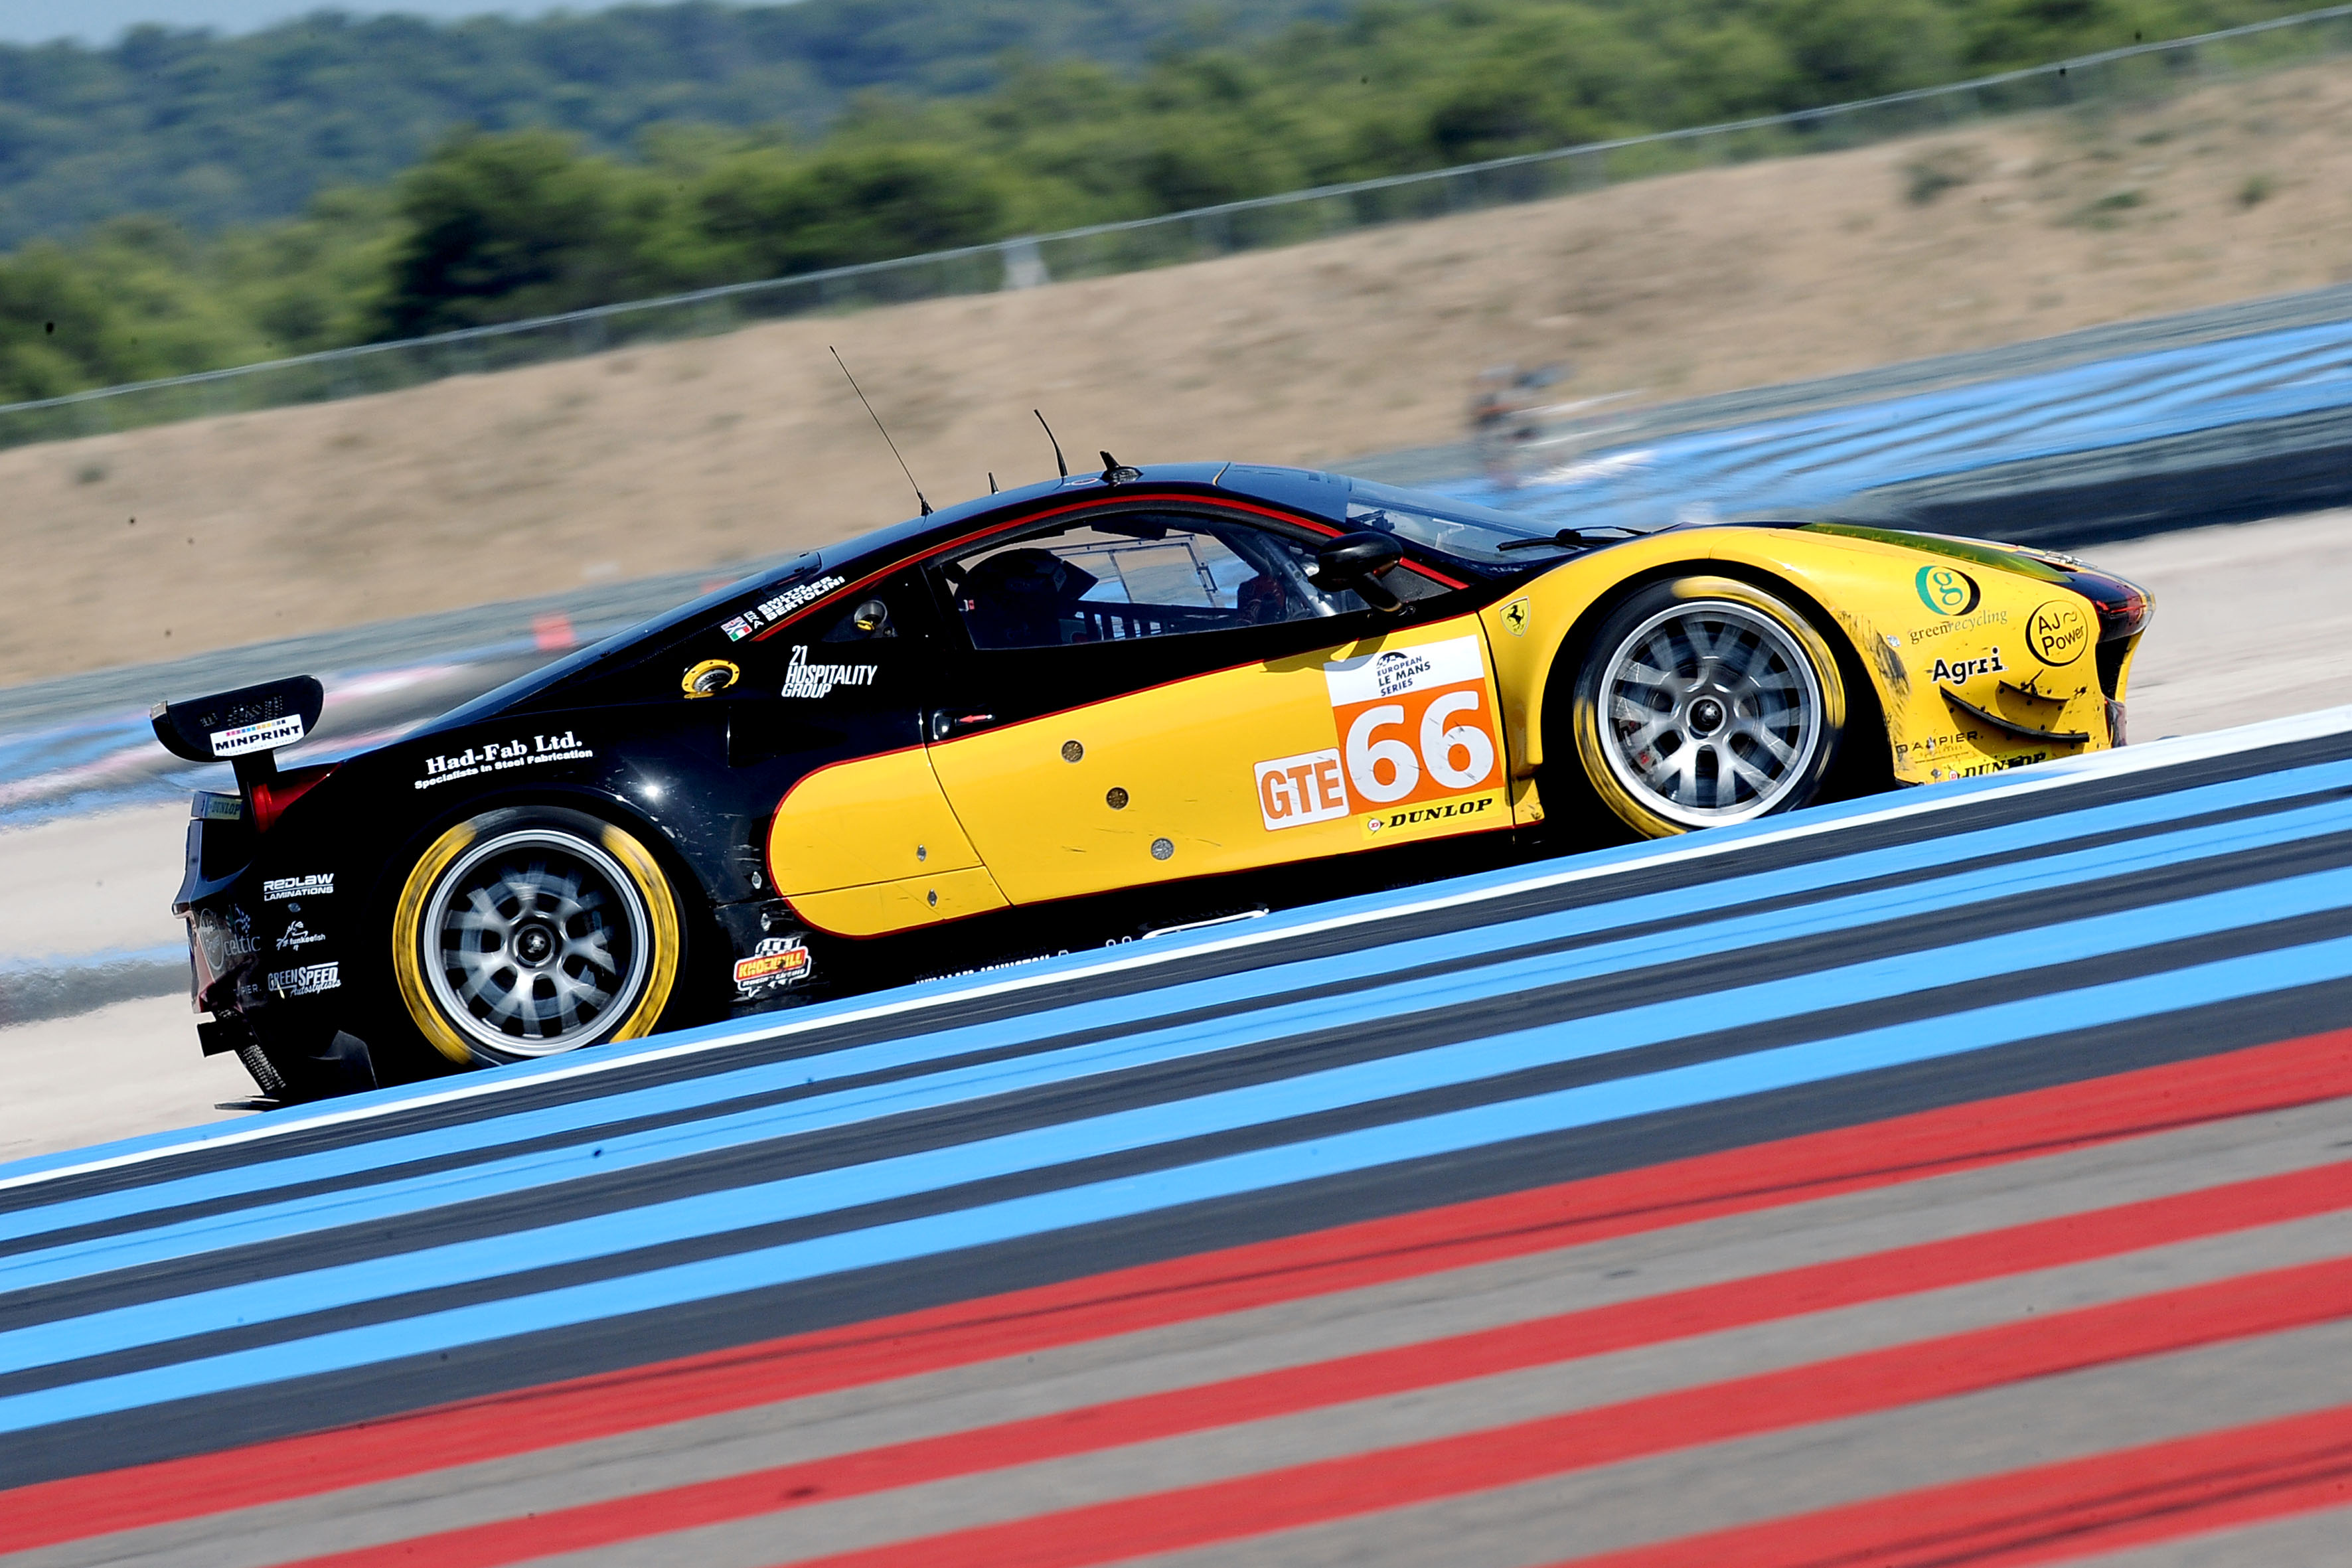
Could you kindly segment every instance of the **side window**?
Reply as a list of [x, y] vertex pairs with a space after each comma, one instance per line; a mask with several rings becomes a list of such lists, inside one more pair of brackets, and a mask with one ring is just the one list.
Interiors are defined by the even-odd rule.
[[[954, 610], [978, 649], [1013, 649], [1117, 641], [1263, 626], [1336, 616], [1364, 607], [1353, 592], [1325, 593], [1307, 575], [1315, 557], [1309, 542], [1251, 524], [1179, 514], [1121, 512], [1063, 523], [991, 543], [940, 564]], [[1408, 577], [1433, 592], [1436, 585], [1401, 570], [1391, 576]]]

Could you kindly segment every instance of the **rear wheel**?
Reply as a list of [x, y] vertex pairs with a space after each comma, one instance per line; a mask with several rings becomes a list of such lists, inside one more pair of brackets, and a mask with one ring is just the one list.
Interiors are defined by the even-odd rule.
[[1633, 595], [1604, 622], [1578, 676], [1571, 719], [1580, 761], [1595, 795], [1622, 820], [1650, 837], [1742, 821], [1805, 805], [1821, 797], [1846, 723], [1846, 697], [1837, 661], [1808, 620], [1776, 597], [1734, 578], [1693, 577], [1655, 584]]
[[657, 863], [639, 841], [622, 828], [580, 813], [551, 807], [521, 807], [488, 812], [448, 829], [425, 850], [403, 885], [394, 911], [393, 965], [401, 996], [418, 1032], [440, 1055], [461, 1066], [489, 1065], [541, 1057], [650, 1033], [671, 998], [680, 961], [681, 930], [677, 899]]

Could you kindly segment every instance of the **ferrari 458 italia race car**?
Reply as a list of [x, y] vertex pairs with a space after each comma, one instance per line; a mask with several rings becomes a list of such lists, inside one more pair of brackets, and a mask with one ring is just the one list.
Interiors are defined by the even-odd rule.
[[549, 1055], [679, 1026], [1451, 874], [1618, 835], [1670, 835], [1898, 784], [1925, 784], [2121, 744], [2126, 674], [2150, 607], [2140, 589], [2059, 554], [1858, 526], [1800, 522], [1555, 531], [1519, 516], [1338, 475], [1204, 463], [1101, 471], [989, 496], [798, 558], [551, 664], [386, 745], [338, 762], [278, 771], [271, 756], [316, 725], [320, 687], [303, 677], [157, 707], [156, 733], [180, 756], [235, 763], [239, 791], [195, 796], [183, 890], [204, 1049], [237, 1051], [266, 1094], [290, 1099]]

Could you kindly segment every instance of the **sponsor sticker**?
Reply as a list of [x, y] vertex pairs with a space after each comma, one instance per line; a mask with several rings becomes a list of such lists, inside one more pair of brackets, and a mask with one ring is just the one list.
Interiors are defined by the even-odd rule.
[[738, 960], [733, 968], [734, 980], [740, 995], [747, 999], [780, 990], [807, 978], [814, 964], [801, 937], [762, 939], [753, 954]]
[[2093, 642], [2088, 621], [2077, 606], [2064, 601], [2048, 601], [2035, 608], [2027, 619], [2026, 636], [2029, 647], [2046, 666], [2062, 667], [2074, 663]]
[[266, 879], [263, 883], [263, 897], [265, 903], [332, 895], [336, 878], [332, 872]]
[[838, 686], [868, 687], [874, 685], [879, 666], [869, 664], [808, 663], [808, 648], [804, 646], [794, 646], [780, 694], [784, 698], [823, 699]]
[[1943, 637], [1959, 632], [1974, 631], [2008, 624], [2009, 611], [2005, 608], [1988, 608], [1974, 615], [1962, 618], [1945, 621], [1936, 626], [1913, 629], [1908, 633], [1911, 645]]
[[306, 731], [299, 714], [290, 714], [211, 732], [209, 738], [213, 754], [220, 759], [285, 746], [301, 739]]
[[1345, 816], [1349, 811], [1339, 751], [1334, 748], [1255, 763], [1256, 792], [1265, 829], [1274, 831]]
[[240, 821], [244, 814], [241, 797], [221, 792], [195, 792], [192, 815], [203, 821]]
[[305, 922], [298, 919], [290, 922], [275, 944], [278, 951], [297, 951], [305, 946], [325, 940], [324, 933], [310, 931]]
[[1464, 637], [1325, 665], [1325, 670], [1348, 789], [1360, 806], [1404, 806], [1469, 793], [1498, 783], [1500, 759], [1483, 661], [1475, 637]]
[[1948, 769], [1948, 776], [1958, 778], [1981, 776], [2042, 763], [2049, 759], [2050, 753], [2042, 752], [1990, 760], [1979, 763]]
[[461, 752], [425, 757], [424, 776], [415, 781], [415, 788], [422, 790], [461, 780], [541, 764], [593, 759], [595, 752], [577, 741], [575, 731], [567, 731], [556, 735], [541, 734], [467, 747]]
[[[1324, 669], [1338, 746], [1254, 764], [1254, 785], [1265, 828], [1275, 831], [1353, 815], [1363, 816], [1367, 835], [1416, 828], [1457, 827], [1495, 809], [1500, 799], [1500, 753], [1480, 639], [1471, 635], [1328, 663]], [[1455, 809], [1423, 809], [1435, 803]]]
[[1948, 734], [1920, 736], [1897, 743], [1895, 747], [1895, 762], [1898, 767], [1944, 755], [1954, 749], [1979, 745], [1981, 733], [1972, 729]]
[[1932, 564], [1920, 568], [1915, 578], [1915, 591], [1930, 614], [1950, 618], [1963, 617], [1974, 611], [1980, 598], [1980, 587], [1971, 576], [1952, 566]]
[[1385, 841], [1492, 822], [1501, 814], [1501, 792], [1489, 792], [1372, 814], [1363, 818], [1364, 836]]
[[1938, 658], [1933, 663], [1930, 672], [1931, 680], [1941, 685], [1958, 686], [1978, 676], [1990, 673], [2007, 673], [2000, 647], [1995, 647], [1983, 658], [1948, 659]]
[[268, 990], [282, 997], [292, 997], [317, 994], [340, 987], [340, 962], [330, 962], [307, 964], [269, 973], [266, 984]]
[[759, 632], [802, 607], [843, 586], [846, 580], [839, 575], [827, 575], [786, 590], [739, 616], [722, 623], [722, 629], [731, 641], [740, 641]]

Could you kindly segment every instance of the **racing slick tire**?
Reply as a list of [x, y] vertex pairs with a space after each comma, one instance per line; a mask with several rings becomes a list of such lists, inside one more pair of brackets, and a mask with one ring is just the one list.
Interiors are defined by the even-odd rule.
[[1822, 798], [1846, 727], [1848, 700], [1838, 660], [1806, 617], [1757, 585], [1727, 577], [1691, 576], [1654, 584], [1627, 597], [1602, 623], [1578, 673], [1571, 707], [1571, 729], [1585, 779], [1603, 805], [1636, 831], [1653, 838], [1795, 809]]
[[392, 924], [392, 969], [409, 1018], [429, 1047], [457, 1067], [488, 1066], [542, 1057], [651, 1033], [671, 1000], [680, 968], [683, 931], [677, 898], [656, 860], [638, 839], [616, 825], [551, 805], [493, 809], [447, 828], [424, 850], [398, 891]]

